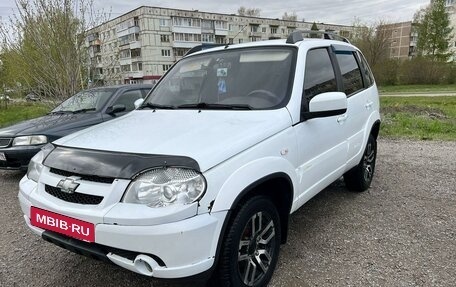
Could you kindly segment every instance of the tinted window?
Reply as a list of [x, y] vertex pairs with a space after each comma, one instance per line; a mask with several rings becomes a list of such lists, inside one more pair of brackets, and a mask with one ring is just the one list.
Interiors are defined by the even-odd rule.
[[363, 83], [361, 73], [357, 62], [353, 53], [339, 53], [336, 55], [341, 71], [345, 95], [350, 95], [362, 89], [363, 89]]
[[126, 109], [126, 111], [131, 111], [135, 108], [134, 103], [137, 99], [143, 98], [143, 93], [139, 90], [132, 90], [124, 93], [115, 101], [113, 105], [119, 105], [117, 104], [125, 105]]
[[365, 86], [366, 88], [371, 86], [374, 82], [374, 78], [370, 69], [367, 63], [367, 62], [362, 54], [358, 52], [358, 56], [360, 60], [360, 64], [362, 72], [364, 76], [365, 82], [366, 80]]
[[307, 112], [309, 101], [316, 95], [326, 92], [332, 92], [337, 91], [337, 85], [334, 71], [328, 52], [326, 48], [322, 48], [320, 49], [310, 50], [307, 55], [304, 84], [304, 91], [302, 103], [302, 110]]

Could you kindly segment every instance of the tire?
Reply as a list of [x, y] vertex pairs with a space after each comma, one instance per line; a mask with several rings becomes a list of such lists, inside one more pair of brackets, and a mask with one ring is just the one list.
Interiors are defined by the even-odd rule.
[[370, 186], [374, 175], [376, 159], [377, 151], [377, 143], [375, 138], [371, 135], [370, 135], [362, 158], [359, 164], [353, 168], [344, 175], [344, 180], [346, 185], [349, 190], [360, 192], [367, 190]]
[[211, 286], [238, 287], [253, 286], [255, 287], [266, 286], [271, 278], [277, 262], [279, 254], [281, 231], [279, 215], [275, 206], [270, 199], [264, 196], [255, 196], [244, 203], [233, 216], [235, 217], [228, 226], [220, 254], [219, 263], [211, 281]]

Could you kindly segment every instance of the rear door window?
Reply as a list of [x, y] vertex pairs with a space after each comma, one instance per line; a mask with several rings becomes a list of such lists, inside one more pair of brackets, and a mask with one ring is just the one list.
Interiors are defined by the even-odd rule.
[[354, 94], [364, 88], [362, 76], [361, 71], [358, 65], [358, 63], [353, 52], [337, 52], [336, 56], [341, 72], [343, 85], [343, 89], [347, 96]]

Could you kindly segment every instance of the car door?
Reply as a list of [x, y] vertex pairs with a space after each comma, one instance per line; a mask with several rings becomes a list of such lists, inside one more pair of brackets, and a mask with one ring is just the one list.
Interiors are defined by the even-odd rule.
[[[302, 204], [335, 180], [342, 175], [346, 163], [347, 145], [342, 125], [339, 123], [339, 119], [346, 115], [333, 116], [303, 120], [294, 127], [299, 148], [299, 166], [297, 170], [301, 185], [298, 205]], [[333, 55], [331, 55], [329, 47], [323, 47], [307, 51], [304, 80], [304, 88], [302, 96], [301, 109], [301, 114], [304, 115], [308, 110], [309, 102], [315, 96], [327, 92], [338, 92], [338, 87], [337, 72]]]
[[347, 114], [342, 118], [340, 123], [346, 137], [348, 145], [348, 149], [347, 158], [348, 168], [357, 164], [358, 164], [360, 155], [363, 150], [364, 132], [366, 121], [368, 114], [366, 107], [366, 91], [362, 72], [360, 67], [359, 58], [356, 50], [349, 46], [333, 45], [333, 49], [335, 53], [337, 61], [341, 74], [342, 86], [342, 90], [347, 96]]

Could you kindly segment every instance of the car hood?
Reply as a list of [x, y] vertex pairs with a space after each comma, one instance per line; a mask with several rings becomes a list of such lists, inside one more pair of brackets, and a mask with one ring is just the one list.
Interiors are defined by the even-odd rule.
[[27, 135], [47, 135], [54, 136], [57, 138], [65, 135], [72, 131], [86, 127], [101, 122], [101, 118], [99, 114], [93, 113], [84, 113], [80, 114], [52, 114], [29, 120], [7, 127], [0, 129], [0, 137], [11, 137]]
[[118, 119], [92, 127], [57, 140], [54, 144], [62, 146], [97, 150], [130, 153], [185, 156], [195, 159], [198, 163], [201, 171], [205, 171], [256, 144], [291, 126], [291, 118], [287, 108], [269, 111], [219, 111], [205, 110], [201, 111], [193, 110], [138, 110]]

